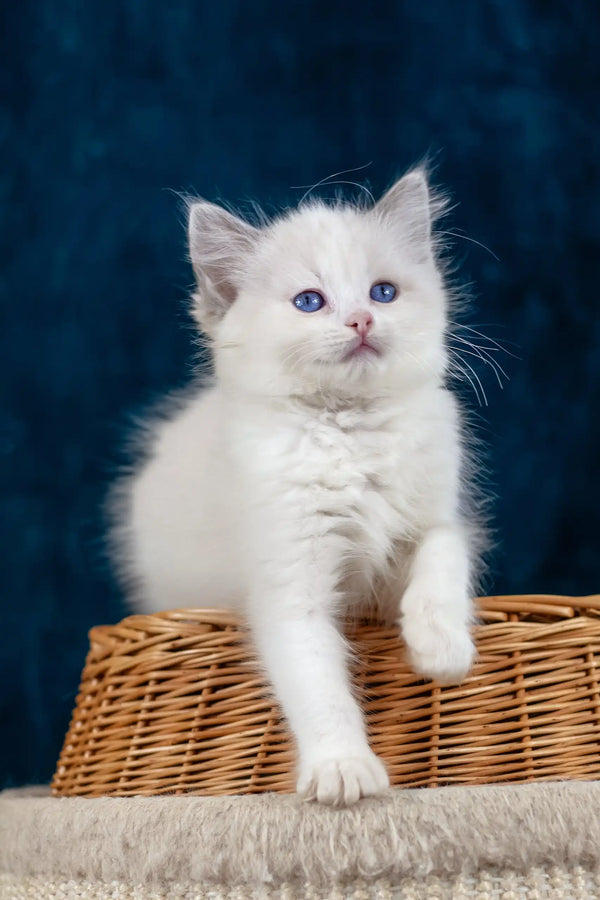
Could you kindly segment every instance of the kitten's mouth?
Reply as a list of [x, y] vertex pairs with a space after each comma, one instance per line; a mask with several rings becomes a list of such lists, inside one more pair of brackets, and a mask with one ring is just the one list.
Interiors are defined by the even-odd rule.
[[366, 339], [358, 339], [348, 351], [343, 355], [343, 360], [380, 355], [380, 350]]

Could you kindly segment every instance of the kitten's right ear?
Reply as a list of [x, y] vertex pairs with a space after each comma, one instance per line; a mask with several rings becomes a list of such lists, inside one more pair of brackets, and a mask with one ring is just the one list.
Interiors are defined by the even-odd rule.
[[190, 256], [199, 289], [193, 297], [193, 314], [203, 331], [211, 335], [216, 325], [234, 301], [238, 291], [244, 268], [244, 259], [254, 246], [258, 237], [258, 230], [241, 219], [215, 204], [203, 201], [190, 203], [188, 210], [188, 236]]
[[395, 230], [406, 252], [417, 262], [426, 262], [432, 258], [432, 221], [434, 217], [436, 204], [432, 200], [428, 184], [426, 169], [417, 168], [410, 171], [397, 181], [375, 205], [372, 210], [381, 220], [388, 221]]

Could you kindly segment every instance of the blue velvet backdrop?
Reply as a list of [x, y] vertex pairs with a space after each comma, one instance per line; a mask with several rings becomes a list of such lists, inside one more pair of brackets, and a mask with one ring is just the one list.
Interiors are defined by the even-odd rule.
[[238, 201], [253, 197], [275, 207], [299, 197], [296, 188], [341, 169], [372, 163], [363, 175], [377, 191], [429, 149], [438, 153], [438, 177], [460, 201], [452, 227], [493, 250], [495, 257], [473, 242], [456, 241], [462, 276], [476, 285], [477, 305], [470, 321], [509, 345], [519, 358], [503, 356], [510, 381], [501, 392], [490, 371], [478, 366], [490, 405], [479, 410], [482, 437], [490, 444], [498, 538], [490, 587], [497, 592], [600, 592], [599, 518], [600, 252], [600, 5], [582, 0], [428, 0], [271, 2], [123, 0], [83, 3], [72, 0], [23, 0], [2, 4], [1, 69], [2, 194], [0, 380], [2, 618], [0, 656], [1, 779], [6, 785], [49, 779], [71, 710], [91, 624], [117, 620], [125, 610], [101, 553], [100, 503], [118, 456], [128, 414], [160, 392], [185, 381], [194, 360], [184, 301], [190, 283], [179, 204], [170, 188]]

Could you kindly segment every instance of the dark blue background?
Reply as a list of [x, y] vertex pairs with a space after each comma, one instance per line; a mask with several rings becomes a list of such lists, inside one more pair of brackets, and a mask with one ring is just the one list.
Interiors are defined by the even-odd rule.
[[600, 3], [538, 0], [338, 2], [206, 2], [21, 0], [2, 4], [1, 87], [2, 193], [0, 375], [2, 626], [0, 654], [2, 781], [11, 784], [49, 779], [71, 711], [91, 624], [118, 620], [125, 610], [102, 556], [99, 507], [119, 455], [128, 415], [160, 392], [186, 381], [194, 358], [185, 301], [190, 282], [179, 203], [171, 188], [239, 202], [254, 197], [273, 209], [300, 196], [294, 185], [306, 185], [341, 169], [372, 163], [362, 176], [378, 191], [429, 149], [438, 154], [438, 176], [460, 202], [451, 226], [492, 249], [498, 260], [473, 243], [456, 241], [462, 277], [476, 285], [477, 303], [470, 322], [519, 347], [502, 361], [512, 379], [501, 393], [489, 371], [480, 371], [490, 403], [480, 411], [482, 437], [490, 444], [498, 536], [489, 591], [589, 593], [600, 591], [599, 514], [600, 212]]

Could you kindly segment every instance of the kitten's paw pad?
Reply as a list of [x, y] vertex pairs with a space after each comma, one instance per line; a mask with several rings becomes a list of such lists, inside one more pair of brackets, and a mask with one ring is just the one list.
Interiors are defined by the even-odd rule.
[[324, 759], [301, 768], [297, 784], [297, 793], [306, 800], [316, 800], [327, 805], [342, 806], [353, 804], [363, 797], [379, 793], [389, 787], [389, 779], [383, 763], [371, 752], [365, 755]]
[[459, 684], [470, 671], [475, 657], [475, 647], [467, 627], [441, 621], [425, 625], [422, 621], [405, 620], [401, 623], [403, 635], [407, 647], [410, 663], [416, 672], [444, 684]]

